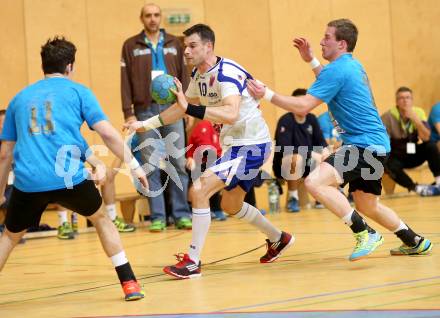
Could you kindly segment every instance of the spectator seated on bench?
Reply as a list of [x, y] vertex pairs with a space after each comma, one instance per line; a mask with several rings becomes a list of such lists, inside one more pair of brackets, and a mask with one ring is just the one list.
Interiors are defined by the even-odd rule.
[[[382, 116], [382, 120], [390, 137], [391, 145], [391, 152], [389, 157], [385, 164], [385, 171], [395, 182], [410, 191], [414, 191], [420, 195], [425, 196], [440, 195], [440, 155], [435, 143], [430, 141], [430, 136], [431, 132], [427, 120], [425, 112], [420, 108], [413, 106], [413, 98], [411, 89], [404, 87], [400, 87], [396, 93], [396, 106], [392, 108]], [[414, 182], [404, 170], [405, 169], [418, 167], [427, 161], [435, 180], [435, 185], [420, 185]]]
[[[421, 183], [429, 183], [432, 177], [432, 175], [426, 162], [425, 163], [417, 167], [403, 170], [409, 175], [412, 180], [417, 180]], [[407, 192], [407, 189], [402, 187], [396, 188], [397, 183], [385, 172], [382, 178], [382, 182], [383, 190], [384, 194], [389, 195], [395, 194], [397, 192]]]
[[[288, 189], [288, 201], [287, 208], [288, 212], [300, 212], [298, 189], [303, 179], [317, 166], [328, 153], [327, 145], [317, 119], [312, 113], [305, 116], [301, 116], [291, 113], [286, 113], [278, 121], [275, 134], [275, 145], [281, 149], [275, 151], [273, 162], [273, 167], [274, 175], [279, 179], [287, 179]], [[296, 89], [291, 96], [298, 96], [307, 94], [305, 89]]]

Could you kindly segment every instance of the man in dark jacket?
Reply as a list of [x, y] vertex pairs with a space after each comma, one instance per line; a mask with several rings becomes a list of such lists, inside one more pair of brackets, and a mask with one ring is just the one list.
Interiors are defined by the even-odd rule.
[[[288, 112], [281, 117], [278, 122], [275, 134], [275, 142], [276, 146], [273, 162], [273, 169], [275, 176], [279, 179], [286, 179], [288, 186], [288, 201], [287, 208], [288, 212], [300, 212], [299, 201], [298, 188], [300, 180], [306, 178], [313, 169], [322, 162], [322, 158], [330, 154], [327, 148], [327, 144], [315, 115], [309, 114], [302, 116]], [[299, 88], [293, 91], [292, 96], [301, 96], [307, 93], [306, 89]]]
[[[183, 49], [179, 39], [165, 32], [165, 30], [160, 28], [161, 18], [161, 8], [154, 4], [147, 4], [141, 10], [140, 19], [145, 28], [140, 33], [126, 40], [122, 48], [121, 71], [121, 86], [122, 108], [126, 124], [138, 120], [145, 120], [154, 116], [167, 109], [170, 105], [159, 105], [152, 100], [150, 88], [152, 80], [157, 76], [165, 73], [178, 78], [186, 89], [189, 79], [184, 62]], [[185, 170], [185, 154], [181, 151], [185, 146], [183, 119], [174, 124], [159, 128], [160, 129], [139, 134], [142, 148], [141, 151], [144, 162], [143, 166], [147, 173], [151, 191], [154, 195], [149, 196], [152, 223], [149, 231], [160, 232], [165, 229], [166, 220], [165, 205], [161, 182], [159, 164], [160, 157], [154, 149], [163, 137], [169, 158], [168, 164], [172, 166], [171, 171], [176, 172], [177, 176], [170, 176], [173, 181], [169, 182], [170, 187], [169, 192], [173, 216], [176, 221], [176, 227], [184, 229], [191, 229], [190, 211], [187, 202], [188, 176]], [[151, 141], [142, 145], [146, 139]]]

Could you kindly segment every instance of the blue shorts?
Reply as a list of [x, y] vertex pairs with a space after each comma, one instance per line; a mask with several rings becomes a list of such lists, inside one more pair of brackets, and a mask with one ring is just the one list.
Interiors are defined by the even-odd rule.
[[228, 149], [215, 163], [210, 169], [226, 184], [225, 190], [229, 191], [239, 186], [247, 193], [258, 179], [259, 168], [261, 167], [270, 155], [271, 151], [271, 143], [265, 143], [263, 144], [236, 146], [234, 146]]

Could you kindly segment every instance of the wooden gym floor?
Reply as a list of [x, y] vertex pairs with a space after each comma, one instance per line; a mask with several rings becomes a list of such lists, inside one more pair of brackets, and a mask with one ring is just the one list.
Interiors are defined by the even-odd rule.
[[138, 278], [145, 287], [146, 299], [135, 302], [124, 302], [122, 292], [110, 262], [102, 250], [95, 233], [81, 233], [75, 240], [61, 241], [56, 238], [30, 239], [15, 249], [0, 276], [0, 317], [69, 317], [134, 316], [147, 317], [161, 315], [168, 317], [421, 317], [440, 317], [440, 197], [426, 198], [408, 196], [381, 200], [397, 211], [401, 217], [417, 231], [428, 237], [434, 244], [433, 254], [429, 256], [407, 257], [391, 257], [388, 250], [401, 244], [396, 237], [374, 223], [369, 222], [384, 235], [385, 242], [371, 257], [355, 262], [346, 260], [355, 243], [349, 229], [327, 210], [304, 210], [297, 214], [281, 213], [268, 216], [276, 225], [295, 234], [296, 242], [276, 263], [260, 264], [257, 259], [264, 253], [264, 237], [248, 225], [231, 218], [224, 222], [213, 221], [203, 254], [203, 277], [191, 280], [176, 280], [164, 275], [161, 267], [174, 263], [173, 253], [186, 251], [192, 233], [171, 229], [159, 234], [151, 234], [143, 227], [132, 233], [122, 234], [125, 249]]

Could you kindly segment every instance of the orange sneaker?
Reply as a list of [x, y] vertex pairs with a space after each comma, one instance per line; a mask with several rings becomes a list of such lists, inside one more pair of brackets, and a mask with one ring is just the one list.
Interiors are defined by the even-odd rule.
[[133, 280], [128, 281], [122, 282], [122, 286], [125, 296], [125, 300], [128, 301], [138, 300], [144, 298], [145, 294], [145, 293], [137, 281]]

